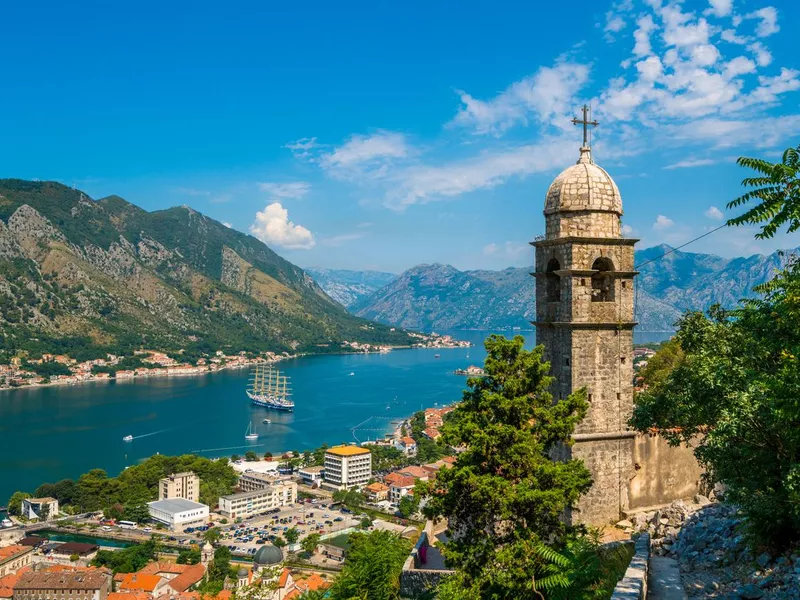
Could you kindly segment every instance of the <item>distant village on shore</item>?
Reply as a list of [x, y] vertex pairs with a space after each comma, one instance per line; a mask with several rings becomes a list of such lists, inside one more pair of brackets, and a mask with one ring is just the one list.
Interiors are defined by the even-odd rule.
[[[121, 381], [153, 377], [202, 375], [228, 369], [248, 368], [259, 363], [272, 363], [300, 357], [304, 354], [265, 352], [255, 355], [243, 351], [227, 354], [219, 349], [211, 356], [197, 358], [195, 364], [175, 358], [175, 354], [156, 350], [139, 350], [133, 354], [143, 365], [136, 368], [125, 368], [120, 365], [126, 357], [109, 354], [105, 357], [81, 362], [65, 354], [43, 354], [40, 358], [12, 357], [8, 364], [0, 364], [0, 390], [51, 385], [72, 385], [85, 382], [114, 380]], [[471, 346], [470, 342], [458, 340], [449, 335], [409, 333], [415, 341], [410, 348], [454, 348]], [[341, 353], [387, 353], [397, 348], [386, 345], [377, 345], [345, 340], [341, 344]], [[36, 367], [49, 364], [62, 366], [53, 374], [41, 374]]]

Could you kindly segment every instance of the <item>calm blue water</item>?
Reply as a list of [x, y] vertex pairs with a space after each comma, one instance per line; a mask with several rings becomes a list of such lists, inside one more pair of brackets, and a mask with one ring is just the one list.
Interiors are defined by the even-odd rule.
[[[280, 363], [279, 367], [291, 377], [296, 405], [294, 413], [279, 413], [251, 405], [244, 394], [249, 371], [230, 371], [199, 377], [155, 378], [141, 381], [101, 382], [72, 386], [0, 392], [0, 506], [16, 489], [33, 493], [38, 485], [68, 477], [74, 478], [93, 468], [103, 468], [111, 475], [156, 453], [173, 455], [192, 452], [211, 457], [237, 455], [252, 449], [256, 452], [311, 449], [328, 444], [379, 438], [392, 429], [391, 420], [403, 418], [424, 407], [447, 404], [460, 399], [466, 378], [454, 375], [454, 369], [482, 363], [485, 353], [481, 343], [488, 332], [457, 332], [459, 339], [469, 339], [477, 345], [471, 348], [440, 350], [398, 350], [387, 354], [308, 357]], [[244, 436], [250, 420], [261, 437], [256, 441], [246, 443]], [[636, 337], [638, 342], [664, 340], [668, 334], [645, 334]], [[128, 434], [135, 436], [131, 443], [121, 441]], [[273, 421], [267, 426], [260, 422], [267, 416]], [[533, 334], [525, 332], [532, 344]]]

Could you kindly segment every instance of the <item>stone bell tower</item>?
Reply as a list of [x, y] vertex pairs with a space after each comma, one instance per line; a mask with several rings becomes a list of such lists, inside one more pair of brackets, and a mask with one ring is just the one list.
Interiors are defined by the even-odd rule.
[[590, 409], [573, 436], [576, 444], [565, 450], [567, 456], [582, 459], [592, 474], [594, 484], [572, 516], [575, 521], [597, 525], [619, 520], [622, 512], [628, 508], [628, 483], [633, 474], [633, 444], [635, 435], [625, 427], [633, 408], [632, 363], [634, 316], [633, 292], [635, 239], [624, 239], [621, 234], [622, 203], [618, 188], [607, 172], [594, 163], [587, 137], [587, 126], [598, 124], [587, 119], [588, 108], [583, 106], [583, 120], [573, 119], [573, 123], [583, 125], [584, 141], [578, 162], [559, 174], [548, 189], [544, 212], [546, 224], [545, 237], [532, 243], [535, 248], [536, 308], [536, 342], [544, 347], [555, 381], [551, 390], [555, 398], [562, 398], [583, 387], [587, 388]]

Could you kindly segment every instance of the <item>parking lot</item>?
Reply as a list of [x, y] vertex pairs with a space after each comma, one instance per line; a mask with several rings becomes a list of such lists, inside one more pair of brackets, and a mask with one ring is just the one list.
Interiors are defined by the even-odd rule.
[[[314, 504], [297, 503], [291, 506], [275, 509], [270, 513], [243, 519], [241, 523], [217, 524], [222, 535], [220, 543], [239, 553], [254, 554], [262, 544], [272, 542], [279, 536], [285, 538], [285, 532], [295, 526], [300, 533], [300, 540], [312, 533], [327, 534], [360, 525], [361, 517], [350, 512], [346, 509], [331, 508], [327, 503], [321, 502]], [[198, 537], [202, 537], [203, 532], [199, 532]]]

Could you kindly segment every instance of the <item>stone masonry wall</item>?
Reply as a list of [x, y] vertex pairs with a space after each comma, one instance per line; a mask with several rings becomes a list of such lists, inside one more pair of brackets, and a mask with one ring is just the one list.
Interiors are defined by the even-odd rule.
[[593, 484], [590, 490], [578, 503], [578, 512], [573, 514], [574, 521], [597, 525], [618, 521], [629, 506], [628, 489], [628, 481], [633, 471], [633, 438], [585, 441], [576, 441], [571, 450], [572, 457], [583, 461], [592, 474]]

